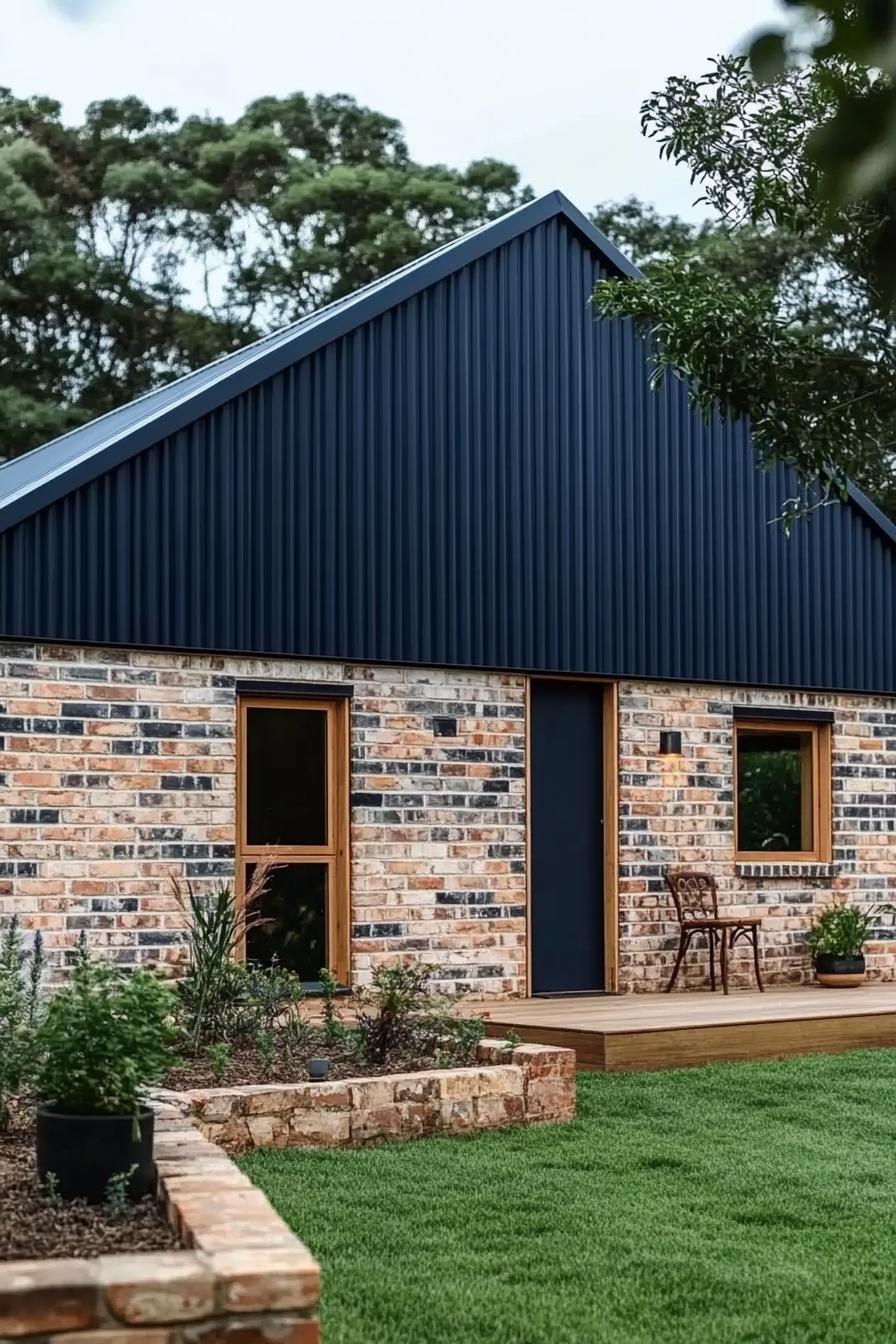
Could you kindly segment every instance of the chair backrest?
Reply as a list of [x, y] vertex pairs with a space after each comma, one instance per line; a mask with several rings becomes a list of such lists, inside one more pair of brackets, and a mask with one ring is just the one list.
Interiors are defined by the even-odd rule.
[[717, 888], [715, 878], [709, 873], [684, 870], [672, 871], [667, 869], [665, 876], [680, 921], [718, 917]]

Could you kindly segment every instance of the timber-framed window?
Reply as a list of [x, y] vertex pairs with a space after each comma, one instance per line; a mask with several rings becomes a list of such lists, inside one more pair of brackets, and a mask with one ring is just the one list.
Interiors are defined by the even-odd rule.
[[239, 699], [237, 807], [237, 873], [240, 892], [244, 892], [260, 859], [271, 859], [275, 865], [258, 911], [265, 921], [247, 930], [244, 952], [247, 960], [269, 965], [274, 958], [313, 988], [323, 967], [330, 968], [344, 985], [349, 979], [348, 818], [348, 701], [249, 695]]
[[777, 719], [736, 719], [734, 747], [735, 858], [740, 862], [829, 862], [831, 858], [831, 728], [828, 722]]

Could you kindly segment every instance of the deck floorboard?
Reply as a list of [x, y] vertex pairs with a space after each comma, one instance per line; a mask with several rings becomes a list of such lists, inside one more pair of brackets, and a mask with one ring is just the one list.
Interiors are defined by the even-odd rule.
[[577, 1051], [579, 1067], [595, 1071], [633, 1071], [690, 1066], [722, 1061], [784, 1057], [802, 1053], [834, 1052], [856, 1048], [896, 1046], [896, 984], [869, 984], [855, 990], [828, 990], [813, 986], [782, 990], [733, 992], [728, 995], [699, 992], [637, 996], [599, 996], [493, 1001], [467, 1007], [486, 1016], [490, 1035], [514, 1029], [525, 1042], [569, 1046]]

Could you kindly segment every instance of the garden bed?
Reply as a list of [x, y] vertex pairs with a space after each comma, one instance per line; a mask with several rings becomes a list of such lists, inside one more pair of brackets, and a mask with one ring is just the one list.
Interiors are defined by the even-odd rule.
[[[182, 1052], [179, 1061], [165, 1076], [164, 1087], [176, 1091], [264, 1084], [297, 1083], [308, 1081], [308, 1063], [311, 1058], [324, 1056], [330, 1064], [328, 1078], [336, 1080], [415, 1072], [434, 1068], [436, 1061], [432, 1051], [425, 1052], [412, 1041], [391, 1052], [384, 1064], [365, 1059], [350, 1034], [341, 1039], [328, 1042], [318, 1032], [301, 1049], [291, 1045], [285, 1032], [273, 1032], [267, 1049], [261, 1050], [251, 1042], [236, 1043], [219, 1056], [206, 1050], [192, 1054]], [[475, 1045], [468, 1051], [454, 1057], [451, 1063], [472, 1063], [476, 1058]]]
[[120, 1344], [123, 1339], [169, 1340], [178, 1337], [209, 1340], [239, 1339], [257, 1344], [318, 1344], [319, 1269], [316, 1262], [259, 1191], [225, 1154], [192, 1128], [188, 1120], [166, 1107], [157, 1107], [156, 1161], [159, 1199], [172, 1234], [165, 1249], [147, 1250], [128, 1239], [128, 1254], [84, 1253], [56, 1259], [12, 1259], [0, 1264], [0, 1338], [40, 1337], [46, 1341]]
[[80, 1200], [64, 1201], [39, 1186], [35, 1162], [33, 1126], [24, 1122], [7, 1134], [0, 1135], [0, 1261], [65, 1257], [91, 1258], [112, 1252], [172, 1250], [179, 1245], [176, 1234], [166, 1219], [163, 1209], [153, 1197], [120, 1208], [106, 1204], [91, 1206]]
[[232, 1154], [268, 1147], [344, 1147], [441, 1134], [472, 1132], [515, 1125], [570, 1120], [575, 1116], [575, 1054], [571, 1050], [490, 1040], [479, 1042], [474, 1066], [353, 1077], [322, 1082], [272, 1083], [154, 1092], [153, 1097], [192, 1119], [206, 1137]]

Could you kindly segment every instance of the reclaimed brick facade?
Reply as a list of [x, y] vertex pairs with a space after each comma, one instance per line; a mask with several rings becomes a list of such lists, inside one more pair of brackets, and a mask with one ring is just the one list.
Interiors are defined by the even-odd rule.
[[[40, 928], [58, 964], [86, 929], [93, 944], [124, 964], [179, 957], [181, 919], [168, 884], [173, 871], [200, 883], [231, 878], [234, 867], [236, 682], [239, 677], [352, 684], [352, 972], [355, 983], [366, 983], [376, 965], [401, 953], [439, 968], [441, 988], [482, 994], [522, 992], [525, 982], [525, 922], [524, 679], [497, 674], [375, 668], [354, 665], [0, 643], [0, 917], [18, 911], [26, 928]], [[457, 718], [457, 737], [435, 737], [431, 719], [444, 714]]]
[[[623, 683], [619, 696], [620, 804], [619, 896], [620, 908], [620, 989], [638, 991], [658, 991], [668, 976], [677, 944], [677, 928], [662, 874], [667, 866], [699, 867], [715, 873], [726, 912], [761, 915], [763, 971], [768, 983], [803, 983], [813, 979], [803, 940], [813, 910], [836, 898], [896, 902], [896, 699], [646, 683]], [[833, 860], [832, 864], [736, 864], [734, 858], [733, 705], [832, 710]], [[867, 956], [870, 976], [892, 980], [896, 974], [896, 935], [884, 929]], [[709, 983], [706, 954], [690, 951], [684, 983], [692, 987]], [[681, 758], [658, 756], [659, 728], [682, 730]], [[740, 948], [732, 957], [732, 984], [752, 984], [746, 949]]]
[[[477, 996], [526, 992], [525, 678], [516, 675], [4, 643], [0, 644], [0, 919], [17, 910], [26, 928], [41, 928], [59, 965], [85, 928], [92, 943], [125, 964], [180, 956], [180, 916], [167, 883], [173, 871], [201, 883], [231, 878], [234, 863], [236, 683], [239, 678], [351, 683], [352, 824], [351, 829], [352, 976], [355, 983], [367, 983], [376, 965], [400, 955], [439, 967], [440, 988]], [[721, 900], [734, 910], [763, 916], [763, 964], [770, 983], [798, 983], [812, 978], [802, 940], [813, 908], [837, 896], [896, 901], [896, 701], [886, 698], [628, 682], [619, 685], [619, 820], [620, 990], [651, 991], [663, 986], [678, 938], [662, 875], [666, 865], [708, 866], [719, 878]], [[789, 868], [734, 865], [733, 705], [832, 709], [834, 862]], [[872, 976], [896, 976], [896, 939], [879, 938], [868, 958]], [[681, 759], [658, 756], [659, 728], [682, 730]], [[706, 959], [691, 953], [684, 985], [706, 984]], [[433, 718], [455, 717], [457, 737], [435, 736]], [[731, 965], [733, 984], [748, 982], [740, 951]]]

